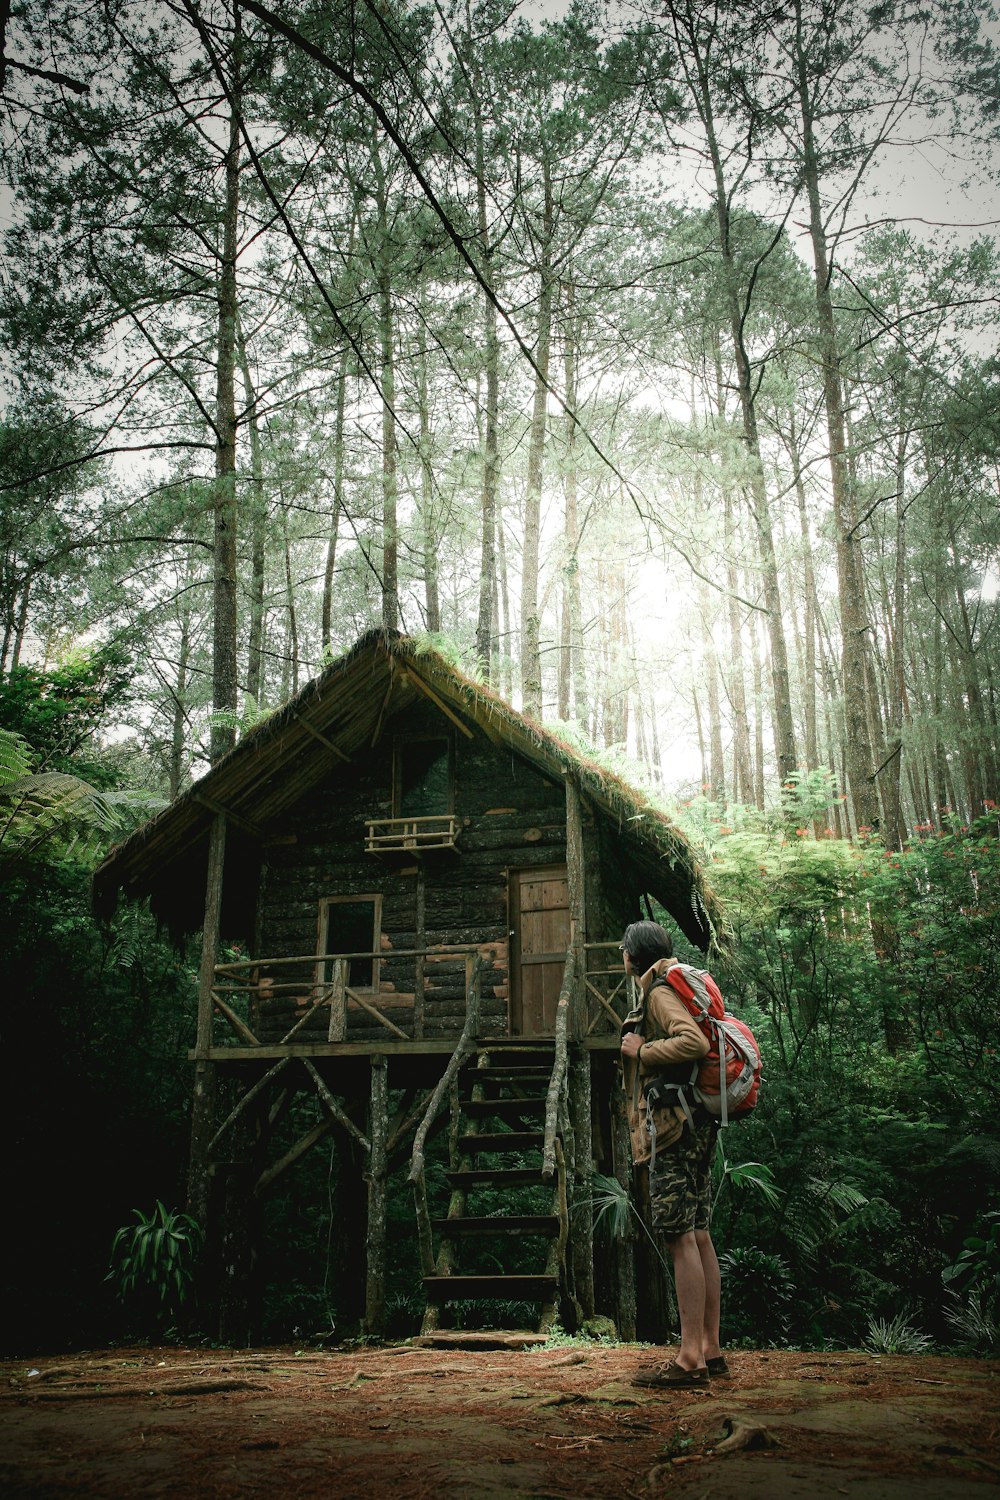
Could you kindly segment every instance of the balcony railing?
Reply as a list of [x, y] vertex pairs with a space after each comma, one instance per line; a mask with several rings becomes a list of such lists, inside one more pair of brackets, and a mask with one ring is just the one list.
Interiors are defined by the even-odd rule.
[[[385, 1041], [407, 1042], [460, 1035], [465, 1021], [470, 987], [475, 983], [487, 1035], [507, 1034], [506, 989], [508, 958], [505, 940], [477, 945], [436, 945], [418, 949], [247, 959], [215, 965], [213, 988], [214, 1046], [270, 1047], [303, 1044]], [[573, 1034], [587, 1039], [616, 1037], [623, 1017], [633, 1002], [633, 987], [622, 971], [617, 942], [584, 944], [584, 964], [576, 970]], [[352, 972], [365, 974], [364, 982], [351, 982]], [[499, 970], [500, 988], [492, 976]]]
[[447, 850], [457, 848], [458, 820], [453, 814], [389, 818], [368, 821], [366, 825], [366, 852], [377, 854], [398, 851], [418, 853], [425, 850]]
[[[474, 963], [481, 949], [464, 945], [437, 945], [431, 948], [252, 959], [216, 964], [212, 992], [216, 1034], [212, 1044], [260, 1047], [300, 1043], [366, 1041], [375, 1036], [399, 1041], [420, 1040], [429, 1021], [436, 1034], [449, 1034], [451, 1023], [433, 1011], [456, 1012], [455, 1032], [461, 1032]], [[351, 968], [367, 970], [367, 982], [351, 983]]]

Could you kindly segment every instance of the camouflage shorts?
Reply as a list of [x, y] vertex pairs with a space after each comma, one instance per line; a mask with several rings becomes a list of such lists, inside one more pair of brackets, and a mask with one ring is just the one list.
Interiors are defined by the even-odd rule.
[[653, 1228], [669, 1236], [710, 1228], [712, 1202], [711, 1173], [718, 1128], [715, 1120], [696, 1124], [694, 1131], [688, 1125], [677, 1141], [657, 1152], [648, 1181]]

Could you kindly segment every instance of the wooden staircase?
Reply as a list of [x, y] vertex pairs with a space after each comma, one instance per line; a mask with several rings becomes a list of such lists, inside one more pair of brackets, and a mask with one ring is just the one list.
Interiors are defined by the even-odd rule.
[[[476, 1056], [459, 1075], [459, 1116], [448, 1179], [452, 1190], [447, 1218], [432, 1220], [432, 1231], [440, 1238], [434, 1273], [423, 1280], [427, 1304], [422, 1333], [438, 1330], [454, 1305], [476, 1300], [537, 1303], [536, 1329], [543, 1334], [553, 1326], [558, 1316], [560, 1272], [568, 1231], [564, 1169], [561, 1148], [557, 1146], [557, 1171], [548, 1184], [541, 1175], [546, 1099], [554, 1053], [553, 1045], [514, 1040], [481, 1043]], [[490, 1187], [504, 1206], [483, 1214], [477, 1201]], [[525, 1239], [536, 1241], [538, 1270], [524, 1271]]]

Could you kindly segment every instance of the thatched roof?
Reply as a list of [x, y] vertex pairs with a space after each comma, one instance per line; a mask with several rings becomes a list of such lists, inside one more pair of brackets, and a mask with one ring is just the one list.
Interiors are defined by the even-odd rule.
[[430, 699], [449, 720], [506, 747], [552, 778], [572, 777], [599, 818], [609, 819], [650, 895], [662, 903], [685, 934], [700, 947], [707, 948], [721, 925], [717, 902], [705, 884], [689, 841], [663, 813], [649, 805], [638, 791], [550, 731], [517, 712], [496, 693], [470, 679], [437, 652], [396, 633], [373, 630], [304, 687], [299, 694], [252, 729], [205, 776], [110, 852], [93, 876], [95, 909], [105, 917], [114, 911], [120, 891], [129, 899], [150, 898], [154, 909], [174, 931], [196, 930], [201, 920], [209, 827], [215, 813], [223, 809], [231, 820], [226, 882], [230, 886], [230, 865], [247, 866], [263, 837], [279, 828], [282, 814], [336, 768], [369, 751], [384, 722], [416, 701]]

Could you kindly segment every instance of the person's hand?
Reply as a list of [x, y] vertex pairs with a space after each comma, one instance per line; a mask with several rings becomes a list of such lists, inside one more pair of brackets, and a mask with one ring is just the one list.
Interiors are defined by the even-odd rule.
[[623, 1057], [632, 1057], [637, 1058], [643, 1044], [643, 1038], [636, 1031], [631, 1031], [624, 1034], [621, 1041], [621, 1053]]

